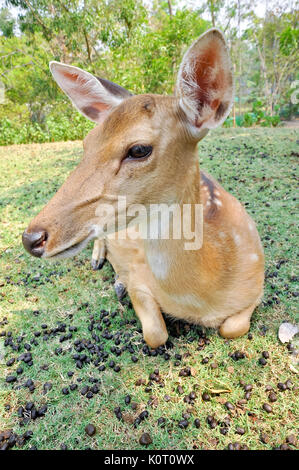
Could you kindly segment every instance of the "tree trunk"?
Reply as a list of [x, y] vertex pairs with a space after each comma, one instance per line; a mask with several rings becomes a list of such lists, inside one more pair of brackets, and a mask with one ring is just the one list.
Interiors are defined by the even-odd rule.
[[92, 62], [91, 58], [91, 54], [90, 47], [87, 34], [84, 28], [83, 32], [85, 40], [88, 56], [88, 59], [90, 63]]
[[238, 0], [238, 43], [239, 63], [239, 69], [238, 73], [239, 77], [238, 76], [239, 88], [239, 94], [238, 98], [239, 104], [239, 116], [241, 116], [241, 101], [242, 97], [241, 90], [242, 68], [242, 63], [241, 44], [241, 9], [240, 0]]
[[168, 0], [168, 3], [169, 15], [171, 19], [173, 15], [171, 0]]
[[215, 15], [214, 4], [214, 0], [209, 0], [208, 2], [209, 10], [210, 8], [211, 18], [212, 26], [215, 27]]

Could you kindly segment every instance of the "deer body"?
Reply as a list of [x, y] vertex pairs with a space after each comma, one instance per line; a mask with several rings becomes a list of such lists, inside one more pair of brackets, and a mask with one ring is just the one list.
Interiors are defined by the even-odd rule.
[[[209, 327], [219, 328], [222, 335], [231, 338], [241, 335], [248, 331], [252, 312], [261, 299], [264, 275], [264, 260], [262, 246], [254, 223], [240, 203], [205, 172], [200, 172], [198, 161], [197, 142], [205, 136], [209, 129], [221, 124], [227, 115], [232, 102], [233, 90], [230, 62], [223, 35], [214, 29], [207, 32], [192, 45], [185, 55], [179, 73], [176, 97], [152, 95], [132, 96], [118, 86], [106, 81], [99, 83], [93, 76], [76, 68], [56, 63], [51, 66], [54, 78], [83, 114], [99, 123], [84, 140], [84, 159], [52, 199], [30, 224], [23, 236], [23, 243], [31, 254], [48, 258], [73, 255], [85, 246], [91, 238], [105, 237], [105, 243], [96, 242], [95, 251], [102, 260], [106, 255], [118, 276], [118, 281], [126, 287], [143, 328], [144, 338], [150, 346], [156, 347], [166, 342], [167, 334], [162, 312]], [[131, 240], [130, 233], [133, 229], [127, 224], [125, 228], [127, 236], [123, 239], [112, 236], [115, 229], [108, 214], [99, 216], [99, 205], [109, 203], [115, 213], [121, 213], [116, 201], [118, 196], [126, 196], [127, 208], [135, 204], [147, 207], [151, 204], [174, 203], [181, 209], [186, 205], [203, 205], [203, 242], [200, 249], [185, 250], [185, 237], [165, 239], [163, 237]], [[102, 229], [104, 225], [108, 228], [105, 234]]]
[[[264, 277], [263, 273], [264, 259], [262, 246], [254, 223], [240, 203], [205, 172], [201, 171], [199, 196], [204, 208], [204, 244], [199, 252], [187, 251], [183, 247], [184, 240], [131, 240], [129, 235], [123, 241], [108, 236], [105, 242], [107, 259], [112, 265], [118, 277], [117, 282], [121, 282], [126, 288], [134, 304], [134, 299], [141, 292], [149, 296], [153, 305], [157, 304], [162, 311], [177, 318], [208, 327], [218, 328], [222, 325], [222, 332], [225, 337], [237, 337], [248, 331], [250, 316], [262, 298]], [[146, 335], [149, 344], [156, 346], [157, 335]], [[162, 259], [162, 265], [160, 270], [155, 267], [155, 253]], [[224, 322], [228, 317], [233, 324], [229, 329], [225, 329]], [[144, 314], [143, 331], [147, 320], [152, 316]], [[244, 318], [235, 316], [247, 312]], [[165, 336], [165, 329], [160, 330]], [[215, 226], [219, 226], [219, 230], [215, 230]]]

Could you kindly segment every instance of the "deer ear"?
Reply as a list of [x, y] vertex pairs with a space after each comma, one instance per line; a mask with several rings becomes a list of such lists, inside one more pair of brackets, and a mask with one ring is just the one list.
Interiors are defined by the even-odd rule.
[[104, 119], [108, 111], [119, 104], [125, 99], [131, 96], [130, 92], [118, 85], [105, 79], [97, 78], [88, 72], [76, 67], [53, 61], [49, 65], [53, 78], [79, 111], [86, 117], [91, 120], [98, 123]]
[[209, 30], [197, 39], [186, 52], [184, 56], [179, 70], [176, 90], [176, 94], [180, 99], [180, 105], [186, 115], [193, 135], [200, 136], [202, 131], [214, 128], [221, 124], [229, 114], [233, 101], [233, 90], [234, 92], [232, 69], [228, 49], [223, 34], [217, 29], [214, 28]]

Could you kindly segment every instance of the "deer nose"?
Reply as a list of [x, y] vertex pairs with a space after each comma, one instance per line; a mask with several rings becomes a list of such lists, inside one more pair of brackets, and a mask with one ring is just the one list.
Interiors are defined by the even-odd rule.
[[22, 236], [22, 241], [25, 248], [30, 254], [36, 257], [40, 257], [43, 255], [46, 243], [48, 236], [47, 232], [45, 230], [41, 230], [39, 231], [27, 233], [29, 232], [25, 231], [24, 232]]

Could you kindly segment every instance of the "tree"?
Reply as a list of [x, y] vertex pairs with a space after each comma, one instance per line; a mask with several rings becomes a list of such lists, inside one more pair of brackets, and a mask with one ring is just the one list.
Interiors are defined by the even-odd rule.
[[14, 34], [15, 21], [11, 14], [7, 8], [2, 8], [0, 11], [0, 31], [4, 37], [9, 38], [15, 35]]
[[294, 22], [298, 24], [296, 19], [297, 13], [287, 13], [276, 8], [276, 11], [268, 11], [265, 18], [261, 19], [252, 14], [252, 25], [247, 31], [247, 37], [254, 41], [258, 55], [260, 67], [260, 76], [257, 85], [260, 89], [261, 95], [264, 96], [264, 100], [267, 112], [273, 115], [284, 101], [283, 98], [290, 87], [291, 82], [295, 79], [295, 74], [299, 57], [298, 51], [299, 41], [298, 27], [294, 27]]
[[[58, 120], [63, 116], [69, 121], [77, 114], [51, 78], [48, 65], [51, 59], [81, 67], [92, 73], [120, 84], [134, 93], [172, 93], [178, 65], [185, 50], [199, 35], [213, 25], [222, 29], [228, 41], [235, 70], [235, 87], [239, 115], [251, 109], [256, 101], [269, 113], [275, 114], [279, 106], [287, 107], [291, 110], [298, 109], [289, 104], [293, 90], [291, 84], [298, 78], [295, 71], [298, 58], [298, 11], [286, 7], [286, 0], [280, 0], [282, 7], [269, 8], [265, 18], [258, 18], [254, 13], [254, 0], [208, 0], [183, 6], [179, 0], [155, 0], [145, 5], [141, 0], [5, 0], [8, 8], [0, 10], [0, 79], [5, 85], [6, 104], [0, 106], [0, 126], [2, 117], [11, 117], [19, 122], [34, 122], [46, 129], [48, 117]], [[14, 19], [9, 12], [10, 6], [19, 7], [18, 20]], [[203, 12], [208, 12], [209, 21], [203, 19]]]

